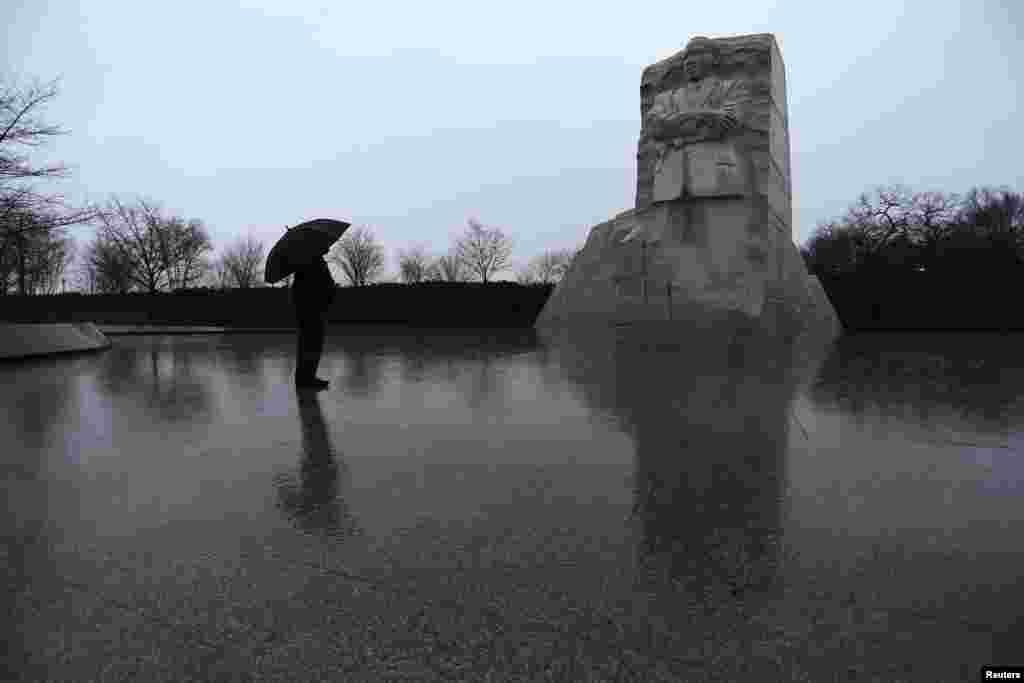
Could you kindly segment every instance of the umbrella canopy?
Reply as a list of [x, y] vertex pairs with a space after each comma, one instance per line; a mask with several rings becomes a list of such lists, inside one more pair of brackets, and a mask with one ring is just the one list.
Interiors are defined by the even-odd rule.
[[310, 263], [338, 240], [351, 224], [347, 222], [331, 219], [315, 219], [293, 227], [286, 232], [271, 249], [266, 260], [265, 279], [266, 283], [275, 283], [295, 272], [297, 268]]

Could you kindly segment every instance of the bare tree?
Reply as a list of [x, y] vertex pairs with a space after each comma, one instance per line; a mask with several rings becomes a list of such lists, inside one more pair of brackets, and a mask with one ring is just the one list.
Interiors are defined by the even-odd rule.
[[74, 241], [63, 229], [40, 233], [36, 236], [39, 241], [39, 247], [32, 250], [34, 258], [28, 272], [30, 294], [54, 294], [60, 291], [67, 272], [74, 259], [76, 250]]
[[1024, 193], [1017, 193], [1005, 188], [995, 188], [983, 187], [973, 189], [967, 193], [958, 212], [957, 218], [960, 222], [974, 225], [979, 232], [990, 238], [1002, 238], [1018, 247], [1024, 246]]
[[456, 242], [456, 251], [458, 258], [474, 276], [478, 277], [483, 283], [487, 283], [493, 275], [507, 267], [511, 255], [512, 247], [511, 239], [498, 228], [488, 229], [475, 219], [469, 219], [467, 232]]
[[244, 239], [240, 239], [228, 247], [222, 258], [222, 266], [224, 273], [224, 281], [226, 285], [245, 289], [255, 287], [262, 280], [260, 267], [264, 259], [264, 245], [250, 236]]
[[42, 146], [52, 138], [67, 132], [59, 127], [45, 123], [40, 116], [41, 110], [58, 95], [58, 80], [45, 84], [37, 82], [27, 86], [21, 86], [10, 83], [0, 83], [0, 236], [6, 240], [5, 257], [11, 248], [17, 252], [17, 265], [20, 291], [24, 293], [29, 289], [25, 269], [33, 257], [29, 252], [29, 244], [43, 245], [47, 242], [33, 242], [25, 237], [29, 233], [40, 232], [88, 222], [95, 218], [96, 208], [70, 208], [61, 195], [40, 193], [32, 183], [66, 177], [69, 170], [62, 164], [34, 165], [26, 151]]
[[99, 227], [97, 234], [103, 241], [119, 251], [122, 257], [131, 263], [130, 277], [134, 285], [147, 292], [154, 292], [170, 288], [186, 286], [201, 279], [207, 266], [204, 256], [212, 249], [207, 232], [201, 222], [168, 215], [156, 202], [141, 197], [132, 205], [127, 205], [115, 195], [98, 215]]
[[27, 229], [16, 231], [0, 231], [0, 295], [7, 294], [14, 290], [22, 294], [55, 293], [67, 268], [74, 259], [74, 240], [67, 235], [66, 228], [59, 226], [41, 229], [40, 224], [48, 219], [45, 213], [18, 213], [17, 224]]
[[213, 250], [208, 231], [202, 221], [197, 219], [185, 220], [177, 216], [165, 217], [157, 213], [150, 218], [159, 238], [162, 256], [168, 275], [168, 283], [171, 289], [187, 288], [196, 284], [203, 279], [210, 267], [207, 255]]
[[807, 244], [801, 251], [808, 269], [817, 274], [836, 274], [848, 272], [861, 267], [870, 251], [870, 243], [863, 230], [858, 226], [842, 220], [834, 220], [818, 224]]
[[100, 225], [97, 231], [97, 236], [112, 248], [118, 251], [120, 260], [128, 260], [131, 264], [130, 277], [133, 284], [145, 291], [155, 292], [166, 287], [167, 281], [165, 264], [159, 238], [148, 219], [144, 207], [127, 205], [119, 197], [113, 196], [98, 217]]
[[908, 238], [922, 249], [924, 260], [931, 262], [936, 260], [940, 246], [950, 235], [954, 219], [961, 200], [958, 195], [931, 191], [913, 193], [908, 213], [908, 223], [907, 230]]
[[535, 258], [536, 270], [538, 280], [543, 283], [552, 283], [557, 282], [562, 279], [567, 271], [574, 256], [574, 251], [570, 249], [561, 249], [548, 251], [541, 254]]
[[227, 263], [226, 256], [222, 255], [221, 257], [214, 260], [208, 273], [206, 281], [207, 285], [220, 289], [227, 289], [232, 287], [232, 277]]
[[52, 294], [58, 291], [69, 266], [74, 259], [75, 247], [74, 240], [68, 236], [64, 227], [47, 231], [30, 231], [14, 236], [0, 234], [0, 294], [9, 294], [15, 287], [21, 294]]
[[360, 227], [347, 232], [332, 248], [328, 260], [338, 265], [351, 285], [356, 286], [364, 286], [376, 280], [383, 274], [384, 266], [384, 251], [382, 246], [376, 242], [368, 228]]
[[87, 247], [82, 259], [81, 272], [88, 293], [126, 293], [131, 290], [133, 283], [132, 271], [133, 267], [130, 257], [113, 243], [98, 235]]
[[541, 283], [546, 284], [556, 283], [562, 279], [568, 271], [573, 260], [580, 250], [566, 249], [550, 250], [534, 257], [517, 272], [517, 281], [523, 284]]
[[409, 283], [415, 283], [422, 282], [428, 278], [430, 274], [430, 261], [424, 246], [417, 245], [405, 251], [400, 250], [398, 254], [399, 270], [399, 275], [402, 281]]
[[461, 282], [466, 280], [467, 276], [465, 264], [460, 260], [456, 251], [451, 252], [436, 259], [432, 266], [431, 273], [434, 279], [449, 282]]
[[848, 272], [868, 264], [894, 263], [910, 257], [916, 245], [941, 233], [939, 220], [952, 206], [947, 198], [935, 193], [913, 193], [902, 185], [877, 186], [872, 192], [863, 192], [842, 218], [820, 223], [802, 251], [808, 268], [819, 274]]
[[871, 193], [862, 193], [856, 204], [848, 210], [845, 222], [859, 231], [867, 247], [867, 257], [870, 259], [880, 252], [889, 242], [901, 237], [905, 237], [910, 233], [913, 215], [913, 194], [902, 185], [877, 186]]

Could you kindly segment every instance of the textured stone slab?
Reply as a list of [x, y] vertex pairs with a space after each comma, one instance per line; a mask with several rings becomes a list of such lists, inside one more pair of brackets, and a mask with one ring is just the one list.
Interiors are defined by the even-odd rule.
[[101, 331], [92, 323], [77, 323], [73, 324], [0, 324], [0, 360], [16, 359], [79, 351], [97, 350], [109, 347], [111, 343]]
[[654, 202], [699, 197], [750, 195], [754, 179], [745, 178], [753, 149], [769, 148], [784, 179], [783, 184], [789, 195], [788, 117], [785, 99], [785, 75], [778, 47], [770, 33], [720, 39], [695, 38], [681, 52], [646, 69], [641, 84], [642, 127], [638, 158], [637, 209]]
[[684, 151], [680, 149], [668, 151], [654, 177], [653, 194], [653, 202], [671, 201], [682, 198], [687, 179], [686, 174], [687, 159]]
[[792, 190], [785, 71], [778, 46], [770, 33], [719, 39], [693, 38], [682, 51], [645, 69], [641, 84], [641, 129], [637, 159], [637, 192], [635, 208], [593, 228], [586, 243], [540, 313], [536, 326], [669, 320], [737, 312], [785, 335], [811, 326], [837, 332], [840, 323], [820, 284], [815, 288], [792, 238]]
[[788, 125], [788, 103], [786, 86], [785, 67], [778, 44], [772, 39], [771, 59], [772, 100], [779, 109]]
[[689, 196], [696, 197], [734, 196], [747, 194], [747, 180], [742, 157], [732, 145], [717, 142], [694, 145], [687, 150], [687, 160], [688, 176], [687, 191]]
[[770, 111], [771, 119], [771, 129], [769, 141], [772, 159], [779, 168], [786, 182], [787, 195], [790, 193], [789, 146], [789, 135], [785, 121], [777, 108], [772, 107]]
[[791, 232], [789, 226], [792, 209], [790, 195], [787, 189], [788, 185], [779, 167], [768, 152], [755, 151], [752, 155], [752, 159], [756, 178], [756, 193], [764, 199], [787, 234]]

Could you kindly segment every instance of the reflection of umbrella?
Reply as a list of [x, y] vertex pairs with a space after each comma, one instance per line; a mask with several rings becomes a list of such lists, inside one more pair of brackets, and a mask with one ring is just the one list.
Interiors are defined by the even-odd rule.
[[319, 256], [345, 232], [351, 223], [330, 219], [315, 219], [293, 227], [273, 246], [267, 258], [265, 270], [265, 280], [268, 284], [277, 282], [294, 272], [298, 267], [309, 263]]

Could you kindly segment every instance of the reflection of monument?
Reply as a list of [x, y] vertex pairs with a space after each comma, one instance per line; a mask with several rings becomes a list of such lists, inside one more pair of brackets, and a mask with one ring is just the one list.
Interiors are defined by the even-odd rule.
[[613, 415], [635, 444], [634, 515], [640, 531], [639, 553], [642, 564], [667, 567], [670, 576], [683, 583], [719, 586], [736, 593], [769, 585], [777, 572], [786, 481], [786, 460], [792, 423], [791, 406], [795, 393], [813, 377], [827, 346], [814, 344], [810, 350], [786, 343], [751, 325], [699, 325], [678, 322], [670, 329], [678, 344], [664, 344], [664, 335], [624, 328], [602, 332], [589, 329], [540, 330], [555, 363], [593, 411]]
[[770, 33], [720, 39], [694, 38], [683, 51], [644, 70], [641, 88], [642, 129], [639, 144], [636, 207], [592, 229], [587, 241], [538, 318], [537, 325], [595, 322], [600, 323], [706, 318], [713, 312], [739, 311], [775, 332], [793, 332], [809, 327], [837, 332], [840, 324], [818, 281], [810, 276], [792, 240], [791, 189], [785, 74], [778, 47]]
[[1005, 432], [1008, 418], [1024, 411], [1024, 363], [1019, 350], [1020, 342], [1011, 336], [905, 335], [867, 335], [842, 338], [832, 347], [808, 396], [817, 408], [861, 416], [865, 413], [897, 418], [904, 425], [918, 424], [930, 432], [939, 424], [945, 433]]

